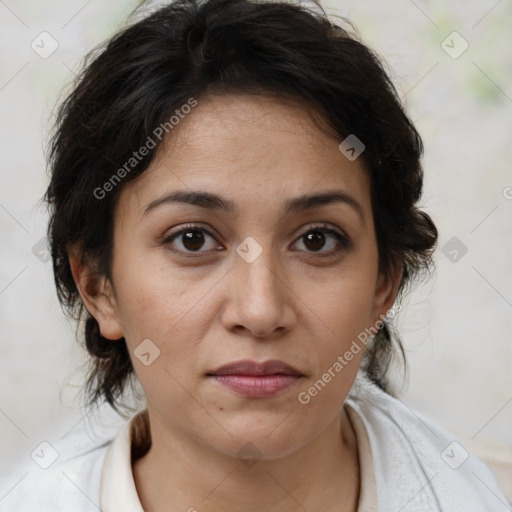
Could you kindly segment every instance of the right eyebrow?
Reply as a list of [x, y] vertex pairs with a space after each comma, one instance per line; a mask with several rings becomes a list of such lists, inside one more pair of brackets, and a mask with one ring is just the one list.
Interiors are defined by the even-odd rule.
[[162, 196], [150, 202], [146, 207], [144, 211], [144, 215], [162, 205], [175, 202], [188, 204], [211, 210], [218, 209], [223, 210], [229, 213], [237, 213], [238, 211], [236, 206], [233, 202], [218, 195], [208, 192], [197, 191], [177, 190]]

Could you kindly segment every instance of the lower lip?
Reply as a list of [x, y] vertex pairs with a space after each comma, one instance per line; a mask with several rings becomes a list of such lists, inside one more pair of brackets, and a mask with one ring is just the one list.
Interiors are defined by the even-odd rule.
[[274, 396], [284, 391], [290, 387], [301, 378], [297, 375], [281, 375], [276, 375], [255, 376], [243, 375], [218, 375], [210, 376], [216, 381], [241, 395], [249, 397], [267, 397]]

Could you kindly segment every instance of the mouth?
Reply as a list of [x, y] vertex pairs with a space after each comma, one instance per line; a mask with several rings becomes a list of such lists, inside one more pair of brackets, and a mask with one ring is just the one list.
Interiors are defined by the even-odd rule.
[[298, 382], [301, 378], [306, 377], [299, 370], [281, 361], [275, 360], [271, 360], [260, 363], [259, 362], [247, 360], [230, 363], [205, 374], [214, 381], [242, 396], [248, 397], [259, 398], [270, 397], [282, 393]]

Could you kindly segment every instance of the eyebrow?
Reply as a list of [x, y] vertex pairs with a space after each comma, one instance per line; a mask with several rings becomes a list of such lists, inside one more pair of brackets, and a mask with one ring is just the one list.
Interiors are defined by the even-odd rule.
[[[209, 192], [203, 191], [199, 191], [177, 190], [166, 194], [148, 203], [144, 210], [143, 216], [147, 214], [151, 211], [165, 204], [180, 203], [188, 204], [210, 210], [219, 210], [227, 213], [236, 214], [238, 211], [236, 204], [230, 200]], [[342, 190], [333, 190], [314, 194], [306, 194], [286, 200], [283, 206], [284, 214], [295, 213], [317, 207], [335, 203], [340, 203], [348, 206], [356, 212], [364, 224], [364, 217], [363, 210], [359, 202], [349, 194]]]

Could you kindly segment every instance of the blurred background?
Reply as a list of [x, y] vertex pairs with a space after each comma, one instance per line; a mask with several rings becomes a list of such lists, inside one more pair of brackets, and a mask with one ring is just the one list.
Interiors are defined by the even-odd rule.
[[[488, 462], [508, 498], [512, 501], [512, 2], [508, 0], [476, 0], [468, 2], [433, 0], [396, 0], [390, 3], [365, 0], [330, 0], [323, 3], [330, 17], [345, 16], [355, 24], [363, 41], [373, 48], [385, 61], [399, 93], [425, 144], [425, 188], [422, 203], [441, 231], [435, 274], [407, 296], [397, 322], [409, 363], [408, 381], [399, 389], [402, 400], [459, 436], [463, 445]], [[43, 440], [52, 443], [96, 419], [82, 407], [80, 390], [84, 377], [85, 357], [75, 338], [75, 325], [65, 317], [58, 304], [44, 238], [47, 216], [39, 202], [48, 184], [44, 156], [54, 106], [64, 95], [86, 52], [115, 32], [137, 3], [129, 0], [45, 0], [0, 0], [0, 341], [1, 345], [0, 398], [0, 472], [13, 486], [24, 475], [12, 471], [14, 463], [30, 462], [30, 454]], [[117, 428], [123, 420], [110, 410], [102, 410], [97, 421], [108, 428]], [[0, 499], [10, 490], [0, 488]]]

